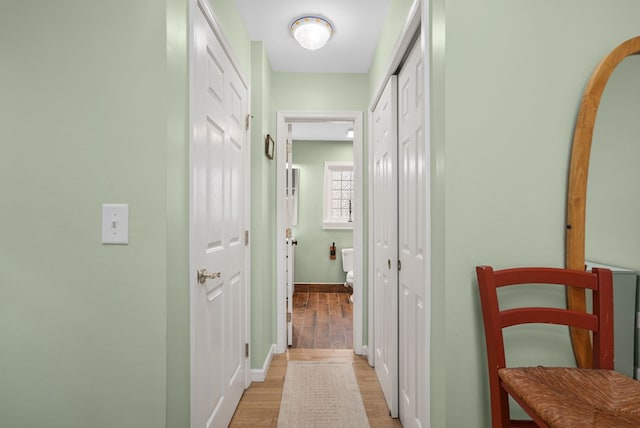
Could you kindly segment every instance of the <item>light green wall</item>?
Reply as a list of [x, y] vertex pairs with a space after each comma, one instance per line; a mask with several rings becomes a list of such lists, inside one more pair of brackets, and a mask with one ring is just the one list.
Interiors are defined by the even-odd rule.
[[252, 105], [251, 109], [253, 116], [251, 133], [252, 149], [252, 181], [251, 248], [251, 273], [252, 277], [251, 296], [251, 368], [262, 368], [271, 346], [276, 342], [275, 311], [276, 294], [275, 263], [275, 160], [269, 160], [264, 153], [264, 141], [266, 133], [272, 133], [275, 128], [275, 120], [270, 103], [271, 97], [271, 68], [262, 42], [252, 42]]
[[251, 74], [251, 58], [252, 56], [251, 43], [238, 9], [235, 0], [208, 0], [214, 13], [217, 22], [221, 27], [225, 36], [230, 43], [233, 49], [233, 54], [240, 63], [241, 71], [247, 79]]
[[[353, 230], [324, 230], [322, 226], [323, 214], [323, 195], [324, 165], [325, 161], [353, 161], [353, 143], [343, 141], [293, 141], [293, 166], [300, 169], [300, 181], [298, 185], [298, 226], [293, 228], [294, 235], [298, 242], [295, 253], [294, 283], [344, 283], [346, 275], [342, 267], [341, 248], [353, 248]], [[331, 260], [329, 256], [329, 247], [334, 241], [336, 245], [336, 260]]]
[[167, 215], [167, 251], [166, 255], [167, 283], [167, 318], [166, 427], [185, 427], [189, 425], [190, 415], [190, 342], [189, 259], [189, 165], [188, 70], [187, 29], [188, 3], [184, 0], [167, 0], [166, 32], [167, 70], [167, 117], [166, 121], [167, 137], [166, 183], [167, 189], [166, 211]]
[[[0, 302], [1, 367], [0, 413], [6, 426], [180, 427], [189, 426], [188, 104], [187, 1], [171, 0], [161, 3], [118, 0], [107, 5], [90, 2], [18, 3], [3, 6], [0, 15], [0, 49], [3, 53], [0, 81], [5, 82], [0, 108], [4, 126], [0, 127], [0, 191], [11, 210], [3, 213]], [[101, 203], [122, 202], [130, 204], [130, 243], [126, 246], [103, 246], [100, 242]], [[250, 68], [250, 45], [232, 0], [212, 2], [214, 11], [246, 73]]]
[[415, 0], [393, 0], [389, 2], [389, 7], [386, 18], [375, 53], [368, 73], [369, 77], [370, 92], [373, 94], [379, 87], [386, 71], [390, 58], [393, 53], [393, 49], [400, 33], [407, 19], [408, 13], [414, 1]]
[[[468, 0], [447, 0], [446, 5], [445, 54], [434, 67], [445, 72], [432, 81], [432, 87], [445, 88], [433, 101], [433, 105], [444, 109], [444, 133], [436, 128], [437, 136], [432, 141], [436, 195], [442, 194], [442, 204], [432, 207], [444, 231], [433, 243], [435, 249], [444, 251], [444, 270], [433, 283], [432, 322], [436, 344], [432, 343], [432, 373], [438, 374], [431, 384], [433, 421], [439, 426], [479, 426], [478, 419], [489, 427], [489, 405], [483, 332], [474, 276], [474, 265], [491, 264], [499, 268], [520, 265], [563, 266], [565, 203], [570, 148], [575, 118], [584, 87], [593, 69], [604, 55], [619, 43], [637, 34], [640, 3], [632, 1], [601, 2], [594, 0], [519, 2], [496, 0], [481, 3]], [[548, 297], [563, 305], [565, 296], [559, 293]], [[554, 351], [570, 359], [570, 350], [562, 348]], [[439, 1], [434, 7], [443, 12]]]
[[[165, 427], [167, 364], [168, 201], [167, 184], [167, 74], [166, 3], [147, 0], [116, 0], [105, 3], [62, 0], [57, 2], [3, 2], [0, 13], [1, 90], [0, 107], [0, 194], [3, 200], [0, 253], [0, 412], [3, 426], [18, 427]], [[101, 245], [101, 203], [129, 203], [129, 245]]]
[[640, 222], [637, 217], [640, 210], [640, 195], [637, 184], [640, 180], [640, 101], [640, 57], [634, 56], [626, 59], [616, 68], [605, 89], [600, 106], [594, 131], [587, 192], [586, 257], [591, 260], [640, 270]]
[[[272, 79], [272, 106], [274, 113], [278, 111], [329, 111], [333, 110], [340, 111], [361, 111], [366, 112], [368, 100], [368, 78], [366, 74], [332, 74], [310, 73], [291, 73], [275, 72]], [[364, 127], [366, 132], [366, 114]]]
[[[425, 44], [430, 52], [429, 71], [429, 88], [431, 101], [429, 106], [430, 120], [429, 126], [431, 163], [431, 316], [430, 349], [430, 399], [431, 425], [435, 427], [447, 427], [447, 412], [448, 394], [445, 393], [448, 373], [447, 366], [448, 353], [444, 351], [447, 344], [449, 331], [443, 326], [448, 309], [447, 302], [446, 228], [445, 189], [446, 133], [447, 125], [445, 88], [446, 78], [446, 0], [430, 0], [430, 10], [422, 12], [423, 22], [427, 12], [429, 16], [429, 27], [421, 29], [430, 42]], [[477, 422], [482, 416], [482, 411], [475, 408], [477, 419], [474, 425], [481, 425]], [[473, 345], [477, 351], [479, 346], [477, 340]]]

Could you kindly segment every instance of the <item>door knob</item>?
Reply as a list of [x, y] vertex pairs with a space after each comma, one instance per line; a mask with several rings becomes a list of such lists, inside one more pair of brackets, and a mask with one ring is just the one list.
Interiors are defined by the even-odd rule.
[[221, 274], [220, 272], [216, 272], [208, 273], [206, 269], [202, 268], [197, 271], [197, 278], [199, 283], [204, 285], [207, 279], [213, 279], [218, 278], [222, 275]]

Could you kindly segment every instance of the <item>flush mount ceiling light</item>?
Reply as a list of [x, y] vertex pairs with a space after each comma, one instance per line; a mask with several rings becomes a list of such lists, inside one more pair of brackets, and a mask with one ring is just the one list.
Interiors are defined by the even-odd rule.
[[300, 17], [293, 21], [290, 27], [292, 35], [303, 48], [310, 50], [315, 50], [323, 47], [328, 41], [332, 35], [334, 30], [332, 24], [326, 19], [322, 17], [309, 15]]

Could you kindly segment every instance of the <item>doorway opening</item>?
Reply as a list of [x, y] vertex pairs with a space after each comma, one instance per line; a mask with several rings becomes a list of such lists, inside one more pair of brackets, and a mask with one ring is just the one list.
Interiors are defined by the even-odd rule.
[[[363, 184], [362, 151], [362, 112], [279, 112], [277, 116], [278, 131], [276, 148], [277, 172], [277, 236], [282, 238], [277, 240], [277, 352], [284, 352], [288, 346], [302, 348], [352, 348], [356, 354], [362, 354], [363, 266], [362, 188]], [[343, 263], [343, 252], [348, 254], [347, 259], [353, 262], [351, 266]], [[334, 131], [334, 136], [327, 136], [326, 131]]]
[[289, 145], [287, 166], [292, 167], [290, 187], [288, 170], [285, 191], [287, 227], [291, 229], [291, 240], [293, 245], [287, 246], [287, 258], [292, 258], [292, 275], [287, 275], [287, 285], [293, 285], [292, 303], [287, 305], [292, 314], [291, 321], [291, 335], [287, 344], [292, 348], [321, 349], [353, 349], [353, 230], [354, 222], [353, 209], [355, 193], [353, 163], [353, 122], [313, 122], [288, 124]]

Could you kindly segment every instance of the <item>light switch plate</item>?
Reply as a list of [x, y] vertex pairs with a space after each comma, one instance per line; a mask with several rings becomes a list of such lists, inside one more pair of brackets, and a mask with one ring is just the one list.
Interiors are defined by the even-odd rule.
[[128, 244], [128, 234], [129, 208], [128, 204], [102, 204], [102, 244]]

